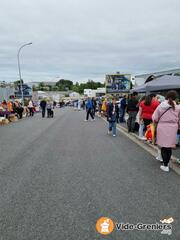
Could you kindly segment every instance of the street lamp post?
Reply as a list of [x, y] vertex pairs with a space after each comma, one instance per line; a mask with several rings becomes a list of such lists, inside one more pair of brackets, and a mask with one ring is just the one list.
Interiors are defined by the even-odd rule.
[[32, 42], [28, 43], [23, 45], [19, 48], [17, 56], [18, 60], [18, 68], [19, 72], [20, 84], [21, 89], [22, 101], [23, 107], [24, 105], [24, 99], [23, 90], [23, 86], [21, 74], [20, 59], [20, 52], [23, 47], [24, 49], [24, 47], [32, 44]]

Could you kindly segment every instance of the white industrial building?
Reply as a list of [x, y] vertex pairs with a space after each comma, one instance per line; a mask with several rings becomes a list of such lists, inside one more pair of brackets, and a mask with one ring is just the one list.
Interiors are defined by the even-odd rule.
[[84, 89], [84, 96], [91, 97], [98, 97], [102, 96], [106, 94], [106, 89], [104, 88], [97, 88], [96, 90], [94, 89]]

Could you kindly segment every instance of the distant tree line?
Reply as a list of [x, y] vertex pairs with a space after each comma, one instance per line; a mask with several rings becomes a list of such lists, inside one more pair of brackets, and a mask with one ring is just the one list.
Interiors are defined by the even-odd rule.
[[81, 94], [84, 92], [84, 89], [96, 89], [102, 87], [106, 86], [105, 85], [99, 82], [95, 82], [92, 80], [87, 81], [89, 82], [84, 83], [80, 83], [80, 85], [77, 81], [74, 85], [72, 81], [63, 79], [59, 79], [61, 80], [57, 81], [55, 85], [49, 85], [44, 82], [40, 82], [38, 86], [33, 86], [33, 90], [36, 91], [73, 91], [77, 92]]

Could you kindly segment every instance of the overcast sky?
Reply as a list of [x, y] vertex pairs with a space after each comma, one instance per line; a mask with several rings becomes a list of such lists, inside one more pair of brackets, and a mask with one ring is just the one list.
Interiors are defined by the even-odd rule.
[[32, 81], [54, 81], [58, 77], [81, 82], [91, 79], [97, 81], [103, 81], [106, 73], [112, 73], [117, 71], [131, 73], [133, 74], [164, 70], [180, 67], [180, 0], [15, 0], [0, 0], [0, 80], [13, 81], [18, 79], [17, 56], [18, 48], [25, 43], [32, 42], [33, 44], [22, 49], [21, 54], [21, 59], [22, 77], [25, 82]]

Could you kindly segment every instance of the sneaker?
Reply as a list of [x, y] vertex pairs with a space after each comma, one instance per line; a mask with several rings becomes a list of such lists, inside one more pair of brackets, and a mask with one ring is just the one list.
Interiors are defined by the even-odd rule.
[[169, 167], [167, 166], [162, 166], [164, 165], [160, 166], [160, 169], [166, 172], [169, 172]]
[[91, 119], [91, 121], [95, 121], [95, 119]]
[[144, 140], [144, 141], [148, 139], [144, 136], [143, 137], [139, 137], [140, 140]]
[[114, 135], [113, 133], [113, 137], [116, 137], [115, 133]]
[[159, 156], [157, 156], [156, 159], [158, 161], [163, 162], [163, 159]]
[[89, 121], [85, 119], [84, 121], [86, 122]]

